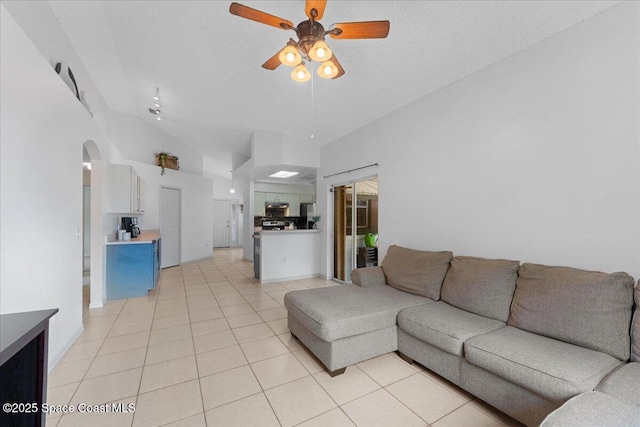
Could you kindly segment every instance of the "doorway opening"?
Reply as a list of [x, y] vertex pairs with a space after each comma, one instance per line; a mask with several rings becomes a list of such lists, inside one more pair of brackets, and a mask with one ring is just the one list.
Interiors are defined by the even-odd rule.
[[238, 219], [239, 217], [239, 204], [237, 200], [213, 200], [213, 247], [218, 248], [235, 247], [239, 245]]
[[83, 315], [88, 311], [90, 302], [90, 282], [91, 260], [91, 159], [85, 146], [83, 144], [83, 200], [82, 204], [83, 214], [83, 252], [82, 275], [82, 289]]
[[170, 187], [160, 187], [160, 232], [162, 237], [160, 254], [161, 268], [165, 268], [173, 266], [180, 265], [181, 253], [181, 189]]
[[103, 276], [106, 261], [104, 247], [102, 243], [104, 221], [102, 203], [105, 182], [103, 162], [99, 148], [94, 141], [88, 140], [83, 145], [83, 202], [82, 206], [83, 214], [83, 225], [82, 234], [83, 238], [82, 263], [82, 289], [83, 313], [87, 308], [98, 308], [103, 306], [106, 298]]
[[378, 177], [373, 177], [333, 187], [334, 207], [334, 279], [347, 283], [351, 283], [351, 272], [354, 268], [378, 265]]

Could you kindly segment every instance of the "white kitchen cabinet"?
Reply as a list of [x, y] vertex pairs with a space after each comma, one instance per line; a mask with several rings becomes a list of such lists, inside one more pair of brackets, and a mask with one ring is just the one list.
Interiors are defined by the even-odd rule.
[[301, 195], [299, 194], [289, 194], [288, 200], [289, 204], [290, 211], [289, 215], [292, 216], [299, 216], [300, 214], [300, 205]]
[[279, 200], [279, 195], [278, 193], [266, 192], [265, 195], [265, 202], [278, 202]]
[[315, 195], [291, 193], [259, 192], [257, 190], [254, 194], [254, 216], [261, 216], [265, 215], [265, 203], [270, 202], [289, 203], [290, 210], [289, 212], [289, 216], [300, 216], [300, 203], [315, 203]]
[[264, 216], [265, 214], [265, 201], [266, 201], [264, 192], [254, 192], [254, 215], [257, 216]]
[[144, 214], [145, 212], [145, 206], [144, 185], [144, 181], [138, 176], [137, 180], [138, 184], [138, 208], [140, 214]]
[[129, 165], [109, 164], [107, 170], [107, 212], [116, 213], [139, 214], [144, 213], [144, 201], [140, 199], [141, 189], [140, 180], [134, 168]]

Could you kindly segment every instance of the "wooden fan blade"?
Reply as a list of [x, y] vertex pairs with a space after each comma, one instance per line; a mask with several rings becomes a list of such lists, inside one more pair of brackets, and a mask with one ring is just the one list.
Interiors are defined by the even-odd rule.
[[243, 5], [233, 2], [230, 6], [230, 13], [241, 17], [278, 28], [287, 30], [289, 29], [293, 29], [294, 27], [292, 22]]
[[334, 63], [338, 70], [338, 74], [334, 77], [331, 79], [336, 79], [340, 77], [345, 74], [345, 71], [337, 59], [335, 55], [336, 54], [333, 54], [331, 60]]
[[[306, 0], [305, 12], [308, 17], [316, 21], [321, 20], [323, 16], [324, 10], [326, 6], [326, 0]], [[316, 12], [317, 12], [315, 16], [312, 16], [311, 10], [315, 8]]]
[[282, 50], [282, 49], [279, 51], [262, 65], [263, 68], [270, 70], [275, 70], [281, 63], [280, 58], [279, 60], [279, 55]]
[[380, 38], [386, 38], [388, 34], [390, 26], [389, 21], [366, 21], [362, 22], [357, 22], [341, 23], [335, 24], [334, 29], [329, 31], [328, 34], [335, 39], [357, 39]]

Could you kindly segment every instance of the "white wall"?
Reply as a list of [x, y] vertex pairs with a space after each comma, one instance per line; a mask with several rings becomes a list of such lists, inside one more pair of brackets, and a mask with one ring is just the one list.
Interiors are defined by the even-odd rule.
[[155, 154], [161, 152], [169, 152], [179, 157], [180, 171], [198, 175], [203, 175], [203, 154], [178, 140], [139, 117], [121, 113], [110, 111], [108, 115], [108, 135], [126, 159], [135, 161], [155, 165]]
[[132, 165], [144, 183], [145, 214], [138, 217], [141, 230], [159, 228], [160, 187], [164, 186], [181, 189], [181, 262], [184, 263], [211, 257], [213, 232], [212, 218], [213, 214], [212, 193], [212, 183], [211, 179], [182, 172], [166, 169], [165, 175], [161, 175], [159, 166], [127, 160], [122, 163]]
[[[87, 141], [96, 146], [101, 159], [92, 164], [92, 208], [102, 202], [103, 191], [102, 162], [122, 160], [119, 153], [42, 55], [2, 5], [1, 12], [0, 85], [1, 89], [0, 128], [1, 173], [0, 186], [0, 232], [2, 236], [0, 255], [0, 314], [58, 307], [59, 312], [52, 324], [49, 344], [50, 364], [51, 369], [82, 330], [82, 232], [83, 144]], [[92, 282], [95, 274], [102, 280], [104, 261], [93, 249], [100, 248], [101, 228], [108, 215], [92, 211], [91, 221], [97, 232], [92, 234]]]
[[103, 98], [81, 61], [50, 7], [47, 1], [3, 1], [2, 3], [25, 32], [48, 63], [53, 67], [59, 62], [66, 61], [74, 74], [79, 90], [85, 91], [85, 97], [93, 112], [107, 111], [107, 107]]
[[[533, 46], [437, 92], [420, 99], [321, 149], [321, 168], [318, 174], [319, 209], [328, 220], [323, 226], [321, 274], [332, 275], [331, 213], [328, 186], [345, 180], [377, 173], [380, 181], [380, 206], [379, 229], [382, 256], [391, 243], [425, 250], [452, 250], [454, 254], [504, 258], [612, 272], [622, 270], [640, 278], [640, 79], [640, 3], [626, 2]], [[322, 176], [378, 162], [381, 167], [325, 180]]]

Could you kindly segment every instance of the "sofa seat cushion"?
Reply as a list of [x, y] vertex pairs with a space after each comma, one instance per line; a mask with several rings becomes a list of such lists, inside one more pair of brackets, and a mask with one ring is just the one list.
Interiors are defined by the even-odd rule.
[[447, 251], [439, 252], [419, 251], [392, 245], [388, 249], [381, 265], [385, 275], [388, 285], [406, 292], [427, 297], [433, 300], [439, 300], [442, 283], [447, 272], [453, 253]]
[[577, 396], [569, 400], [553, 412], [548, 415], [539, 427], [609, 427], [636, 426], [640, 425], [640, 408], [634, 406], [606, 394], [595, 391], [591, 391]]
[[640, 363], [635, 362], [624, 365], [607, 376], [598, 386], [596, 390], [603, 392], [622, 400], [640, 407]]
[[593, 390], [602, 379], [622, 363], [610, 355], [581, 347], [507, 326], [498, 330], [466, 340], [464, 347], [465, 357], [469, 362], [552, 401], [565, 400], [583, 392]]
[[605, 353], [624, 361], [628, 360], [630, 355], [630, 343], [629, 328], [632, 312], [634, 279], [624, 272], [610, 274], [564, 267], [558, 267], [524, 263], [519, 270], [508, 325], [524, 330]]
[[440, 301], [435, 303], [403, 309], [399, 312], [397, 321], [400, 329], [409, 334], [448, 353], [459, 356], [463, 356], [463, 344], [469, 338], [504, 327], [506, 323], [473, 314], [452, 306], [444, 302]]
[[445, 277], [442, 287], [441, 295], [442, 301], [464, 310], [486, 317], [505, 322], [508, 320], [512, 298], [515, 290], [519, 261], [514, 261], [498, 259], [489, 259], [470, 257], [454, 257], [451, 261], [451, 265]]
[[429, 299], [399, 291], [386, 285], [364, 288], [350, 284], [330, 287], [292, 291], [285, 294], [284, 302], [289, 314], [293, 316], [304, 326], [322, 340], [329, 341], [374, 331], [389, 327], [395, 326], [398, 312], [404, 308], [434, 302]]

